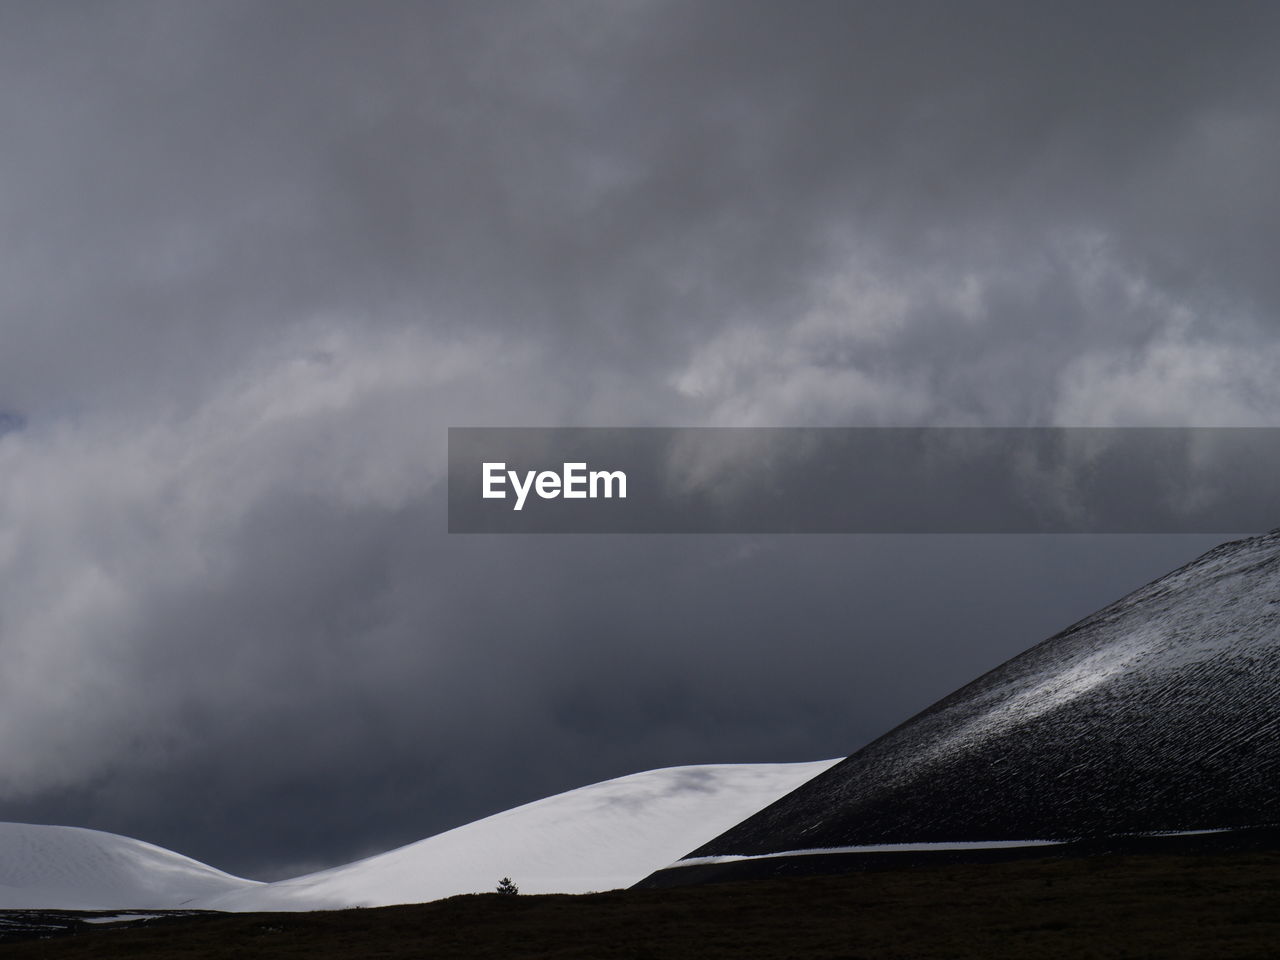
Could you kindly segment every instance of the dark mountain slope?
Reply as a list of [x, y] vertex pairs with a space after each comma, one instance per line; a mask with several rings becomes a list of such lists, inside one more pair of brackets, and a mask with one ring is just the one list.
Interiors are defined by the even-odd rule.
[[[684, 860], [783, 854], [792, 851], [872, 845], [1100, 838], [1164, 831], [1214, 830], [1280, 824], [1280, 531], [1265, 536], [1227, 543], [1048, 639], [949, 696], [780, 800], [689, 854]], [[663, 870], [645, 883], [661, 885], [707, 879], [707, 870], [686, 867]], [[712, 873], [719, 877], [749, 872], [728, 862]], [[804, 858], [831, 870], [830, 857], [792, 858], [788, 873]]]

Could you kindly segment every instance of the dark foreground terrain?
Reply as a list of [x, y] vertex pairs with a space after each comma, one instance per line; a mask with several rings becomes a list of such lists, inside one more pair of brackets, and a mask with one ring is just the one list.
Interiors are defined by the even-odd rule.
[[1111, 958], [1272, 958], [1280, 955], [1280, 852], [1183, 855], [1123, 855], [904, 868], [863, 873], [573, 896], [467, 896], [421, 905], [302, 914], [211, 914], [155, 919], [129, 926], [94, 925], [79, 932], [0, 946], [4, 959], [105, 957], [176, 958], [503, 958], [629, 958], [650, 960], [784, 958]]

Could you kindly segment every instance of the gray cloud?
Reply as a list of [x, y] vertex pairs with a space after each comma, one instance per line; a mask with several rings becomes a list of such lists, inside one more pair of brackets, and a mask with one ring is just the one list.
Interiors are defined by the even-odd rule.
[[465, 539], [443, 534], [444, 427], [453, 424], [1275, 424], [1276, 231], [1276, 9], [1269, 5], [737, 2], [342, 3], [124, 2], [7, 5], [0, 13], [0, 239], [0, 748], [0, 816], [121, 829], [235, 869], [270, 872], [357, 855], [563, 788], [649, 766], [696, 761], [807, 759], [847, 752], [970, 677], [1208, 545], [1203, 539]]

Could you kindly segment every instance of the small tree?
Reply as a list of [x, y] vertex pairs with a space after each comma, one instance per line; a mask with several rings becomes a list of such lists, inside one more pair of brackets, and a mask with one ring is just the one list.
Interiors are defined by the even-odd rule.
[[516, 895], [519, 891], [517, 885], [508, 877], [503, 877], [499, 882], [496, 889], [497, 893], [505, 895]]

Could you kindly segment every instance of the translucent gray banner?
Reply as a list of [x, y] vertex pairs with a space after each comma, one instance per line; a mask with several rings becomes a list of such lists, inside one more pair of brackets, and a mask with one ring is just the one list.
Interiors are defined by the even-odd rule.
[[1280, 526], [1280, 428], [450, 428], [449, 433], [449, 531], [457, 533], [1252, 533]]

